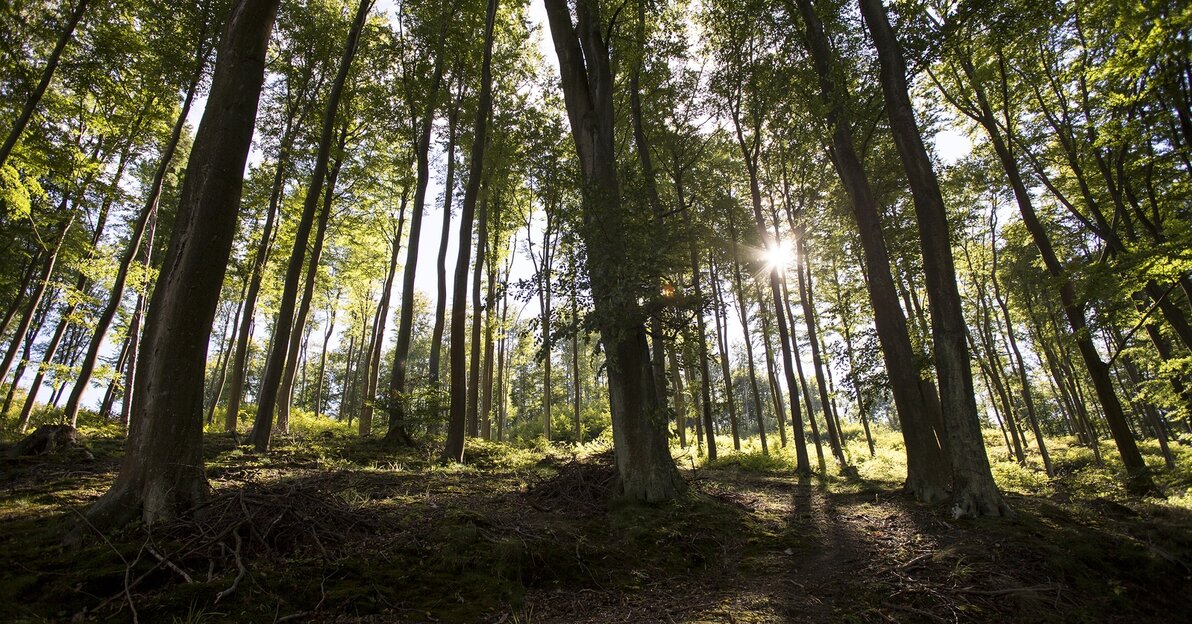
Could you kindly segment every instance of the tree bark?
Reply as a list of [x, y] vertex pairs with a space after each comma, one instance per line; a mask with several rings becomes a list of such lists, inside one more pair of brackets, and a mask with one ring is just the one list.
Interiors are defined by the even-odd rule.
[[[467, 294], [467, 274], [471, 258], [472, 237], [475, 214], [483, 177], [487, 130], [492, 108], [492, 59], [497, 0], [488, 0], [486, 14], [480, 88], [470, 159], [470, 168], [461, 209], [461, 220], [459, 234], [459, 247], [454, 278], [450, 333], [449, 363], [451, 375], [448, 432], [442, 459], [446, 461], [463, 461], [468, 397], [465, 365]], [[483, 248], [483, 241], [477, 241], [477, 248]], [[477, 264], [482, 262], [478, 253]]]
[[638, 283], [631, 267], [624, 264], [622, 254], [629, 248], [624, 229], [628, 215], [620, 193], [614, 144], [614, 83], [609, 51], [598, 8], [593, 0], [580, 0], [576, 7], [577, 22], [573, 24], [567, 0], [546, 0], [545, 7], [559, 67], [565, 103], [583, 175], [583, 223], [581, 230], [588, 254], [588, 271], [595, 308], [595, 320], [605, 346], [614, 444], [621, 496], [629, 500], [656, 502], [673, 499], [685, 486], [670, 455], [666, 435], [666, 413], [659, 408], [642, 312], [629, 285]]
[[935, 502], [948, 498], [950, 465], [932, 425], [931, 405], [939, 402], [926, 397], [926, 384], [921, 383], [907, 329], [906, 319], [898, 303], [889, 254], [884, 239], [877, 202], [855, 148], [853, 136], [842, 102], [848, 99], [847, 89], [836, 83], [832, 69], [834, 54], [827, 36], [810, 0], [795, 0], [807, 28], [808, 44], [824, 101], [830, 103], [826, 118], [831, 134], [830, 152], [839, 177], [849, 196], [858, 227], [867, 269], [870, 299], [875, 311], [875, 322], [906, 444], [908, 468], [906, 489], [922, 501]]
[[139, 517], [151, 525], [189, 512], [206, 499], [208, 489], [202, 455], [202, 391], [207, 345], [236, 226], [245, 163], [251, 140], [264, 73], [266, 51], [279, 0], [240, 1], [231, 7], [220, 46], [206, 108], [195, 137], [182, 190], [176, 225], [148, 310], [144, 338], [145, 353], [138, 363], [132, 422], [122, 465], [114, 486], [87, 511], [90, 525], [111, 528]]
[[353, 22], [348, 34], [323, 115], [317, 154], [311, 176], [287, 269], [274, 334], [273, 344], [262, 376], [255, 424], [247, 439], [260, 453], [268, 450], [273, 424], [273, 413], [277, 403], [289, 345], [288, 337], [293, 326], [298, 288], [311, 230], [325, 181], [329, 178], [328, 169], [339, 105], [364, 23], [374, 0], [360, 0]]

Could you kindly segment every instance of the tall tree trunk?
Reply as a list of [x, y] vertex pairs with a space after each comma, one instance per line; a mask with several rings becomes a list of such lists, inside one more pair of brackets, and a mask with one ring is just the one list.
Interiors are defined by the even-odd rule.
[[369, 343], [364, 371], [364, 396], [360, 411], [359, 430], [361, 437], [371, 436], [375, 401], [379, 382], [380, 364], [392, 297], [392, 289], [395, 278], [405, 220], [408, 197], [408, 191], [403, 191], [399, 212], [398, 225], [393, 238], [388, 268], [381, 295], [372, 328], [372, 337]]
[[618, 468], [620, 495], [629, 500], [653, 502], [673, 499], [685, 486], [670, 455], [666, 438], [666, 412], [659, 409], [643, 315], [634, 297], [626, 297], [626, 289], [639, 282], [632, 266], [622, 261], [621, 254], [629, 248], [624, 229], [629, 216], [621, 196], [614, 143], [614, 83], [609, 50], [596, 3], [591, 0], [582, 0], [576, 5], [577, 22], [573, 24], [567, 0], [546, 0], [545, 6], [554, 47], [559, 64], [562, 87], [572, 133], [583, 174], [583, 225], [580, 231], [588, 251], [588, 271], [595, 308], [596, 323], [605, 346], [615, 456]]
[[572, 358], [571, 362], [573, 386], [573, 425], [577, 444], [583, 444], [581, 412], [581, 394], [582, 382], [580, 378], [579, 353], [579, 339], [580, 327], [578, 313], [578, 279], [576, 273], [576, 250], [572, 247], [569, 254], [569, 273], [571, 277], [571, 289], [569, 294], [571, 319], [574, 329], [572, 336]]
[[[797, 401], [797, 397], [801, 393], [806, 408], [814, 446], [817, 458], [817, 463], [822, 469], [826, 469], [826, 463], [822, 445], [822, 440], [815, 417], [816, 409], [802, 364], [802, 357], [794, 357], [798, 384], [798, 388], [791, 391], [792, 401]], [[783, 309], [791, 330], [790, 338], [792, 353], [799, 354], [798, 334], [797, 329], [798, 325], [790, 303], [789, 285], [784, 274], [781, 281]]]
[[[820, 348], [816, 322], [816, 314], [811, 292], [813, 287], [811, 282], [810, 267], [802, 240], [802, 233], [795, 236], [795, 245], [797, 280], [800, 300], [812, 355], [813, 366], [818, 388], [821, 407], [825, 419], [831, 452], [841, 467], [848, 465], [843, 453], [840, 435], [831, 412], [831, 406]], [[808, 270], [804, 276], [804, 268]]]
[[208, 100], [189, 159], [174, 231], [146, 317], [144, 357], [139, 360], [131, 426], [119, 475], [113, 487], [87, 511], [90, 524], [101, 528], [121, 525], [138, 516], [148, 524], [171, 519], [195, 509], [207, 496], [208, 487], [203, 466], [202, 435], [202, 394], [206, 349], [235, 232], [245, 164], [251, 141], [264, 72], [267, 45], [279, 4], [277, 0], [238, 1], [231, 7], [220, 46]]
[[481, 279], [486, 262], [488, 209], [488, 194], [486, 189], [481, 191], [484, 196], [480, 201], [476, 242], [476, 252], [471, 283], [472, 289], [472, 306], [467, 395], [466, 418], [468, 436], [474, 438], [479, 437], [479, 389], [482, 349], [481, 343], [482, 333], [483, 303], [481, 299], [482, 286]]
[[285, 277], [274, 334], [273, 344], [265, 365], [254, 426], [247, 438], [259, 452], [267, 452], [273, 425], [273, 413], [277, 403], [289, 345], [288, 337], [295, 321], [295, 308], [303, 266], [312, 226], [325, 183], [329, 179], [328, 166], [333, 146], [335, 126], [341, 97], [357, 49], [361, 31], [374, 0], [361, 0], [357, 8], [354, 20], [347, 36], [335, 79], [329, 93], [322, 120], [322, 126], [310, 186], [307, 191]]
[[702, 281], [702, 272], [696, 238], [696, 233], [690, 213], [692, 207], [687, 205], [681, 170], [676, 169], [675, 184], [679, 209], [682, 213], [688, 241], [694, 292], [697, 307], [696, 312], [697, 318], [696, 355], [699, 360], [700, 382], [700, 410], [696, 420], [702, 419], [702, 431], [706, 432], [708, 459], [714, 461], [717, 455], [712, 413], [709, 361], [710, 357], [707, 351], [707, 331], [704, 310], [705, 299]]
[[483, 363], [481, 375], [481, 401], [479, 417], [480, 421], [480, 436], [486, 440], [491, 439], [491, 415], [493, 384], [494, 348], [494, 325], [496, 305], [495, 296], [497, 271], [494, 270], [493, 261], [496, 257], [495, 251], [489, 250], [487, 263], [488, 267], [485, 304]]
[[[502, 291], [499, 345], [497, 359], [497, 387], [496, 394], [498, 403], [496, 421], [496, 441], [502, 441], [504, 432], [505, 408], [507, 402], [505, 386], [506, 382], [505, 373], [507, 330], [506, 324], [508, 308], [508, 288], [504, 287]], [[508, 269], [505, 275], [508, 276]]]
[[282, 434], [288, 434], [293, 391], [296, 374], [300, 364], [301, 348], [313, 299], [324, 245], [339, 174], [343, 163], [343, 155], [347, 134], [347, 125], [341, 131], [337, 149], [337, 156], [328, 173], [324, 191], [322, 208], [318, 216], [314, 240], [306, 268], [302, 292], [299, 296], [299, 302], [293, 325], [288, 337], [281, 335], [274, 340], [283, 339], [288, 341], [283, 369], [278, 388], [276, 431]]
[[956, 277], [946, 210], [934, 171], [915, 120], [906, 80], [906, 63], [881, 0], [860, 0], [861, 9], [878, 51], [881, 79], [887, 114], [912, 192], [918, 225], [932, 320], [934, 350], [946, 441], [943, 446], [952, 465], [952, 497], [954, 514], [999, 516], [1008, 513], [1009, 509], [992, 478], [977, 412], [970, 360], [965, 337], [965, 323]]
[[[810, 476], [811, 469], [807, 452], [802, 413], [799, 407], [795, 368], [796, 355], [792, 353], [793, 345], [792, 327], [788, 324], [778, 266], [768, 268], [772, 304], [778, 332], [779, 349], [782, 354], [785, 377], [790, 396], [791, 421], [796, 453], [796, 472], [801, 476]], [[777, 248], [779, 241], [769, 233], [762, 211], [762, 201], [758, 170], [758, 153], [760, 141], [756, 131], [752, 148], [746, 141], [738, 114], [733, 114], [737, 138], [749, 177], [751, 203], [757, 238], [767, 249]]]
[[786, 448], [787, 442], [784, 400], [776, 369], [776, 361], [771, 343], [770, 318], [767, 314], [767, 306], [760, 285], [755, 279], [754, 284], [758, 306], [758, 313], [762, 321], [762, 336], [766, 359], [768, 380], [770, 391], [776, 414], [781, 447]]
[[1121, 403], [1113, 387], [1108, 366], [1101, 358], [1090, 336], [1086, 315], [1086, 304], [1077, 299], [1075, 287], [1055, 251], [1048, 233], [1036, 212], [1029, 192], [1021, 176], [1017, 162], [999, 128], [982, 85], [969, 59], [963, 57], [960, 62], [963, 71], [970, 83], [978, 108], [974, 118], [985, 130], [1011, 185], [1025, 226], [1039, 252], [1046, 270], [1057, 282], [1063, 308], [1107, 422], [1120, 455], [1129, 475], [1129, 486], [1135, 492], [1151, 492], [1154, 487], [1130, 429]]
[[120, 264], [106, 304], [97, 319], [86, 354], [65, 408], [64, 419], [73, 424], [77, 419], [83, 394], [86, 390], [98, 360], [98, 355], [108, 330], [123, 301], [124, 291], [131, 266], [140, 249], [149, 222], [156, 213], [165, 177], [168, 173], [205, 67], [208, 54], [204, 44], [200, 43], [194, 60], [195, 67], [187, 87], [186, 94], [169, 139], [162, 152], [144, 204], [133, 225], [129, 242], [120, 259]]
[[[449, 357], [450, 375], [450, 396], [447, 440], [442, 455], [442, 460], [459, 462], [463, 460], [468, 397], [465, 365], [467, 294], [467, 273], [471, 259], [472, 237], [475, 214], [483, 177], [487, 130], [492, 108], [492, 57], [497, 0], [488, 0], [486, 15], [480, 89], [470, 157], [470, 168], [461, 209], [461, 220], [459, 234], [459, 248], [454, 276]], [[483, 248], [483, 241], [477, 241], [477, 248]], [[478, 253], [477, 264], [482, 262]]]
[[342, 288], [337, 288], [335, 296], [331, 301], [327, 324], [322, 343], [316, 380], [314, 398], [314, 416], [316, 420], [321, 416], [324, 406], [323, 397], [327, 358], [330, 339], [334, 333], [336, 319]]
[[991, 277], [994, 298], [1001, 312], [1006, 331], [1006, 335], [1014, 361], [1012, 365], [1017, 373], [1026, 409], [1028, 422], [1034, 434], [1045, 469], [1049, 477], [1055, 476], [1051, 460], [1039, 424], [1039, 419], [1034, 400], [1034, 395], [1021, 352], [1019, 348], [1008, 306], [1001, 294], [999, 280], [997, 275], [998, 257], [996, 236], [992, 236], [992, 260]]
[[947, 499], [949, 487], [949, 463], [932, 424], [936, 418], [930, 408], [939, 398], [929, 399], [921, 379], [909, 338], [906, 319], [898, 305], [896, 289], [891, 272], [891, 263], [883, 235], [877, 203], [862, 164], [857, 154], [851, 129], [842, 103], [848, 99], [847, 89], [835, 82], [833, 69], [834, 54], [811, 0], [795, 0], [807, 28], [808, 44], [824, 101], [831, 103], [825, 117], [831, 133], [830, 152], [839, 177], [849, 196], [858, 227], [867, 269], [870, 299], [875, 311], [875, 322], [893, 392], [907, 450], [907, 490], [923, 501], [932, 502]]
[[860, 387], [856, 372], [855, 352], [850, 328], [851, 324], [851, 318], [847, 318], [843, 311], [846, 304], [842, 299], [842, 293], [838, 269], [835, 259], [833, 259], [833, 284], [838, 307], [841, 311], [841, 332], [844, 339], [849, 368], [848, 375], [850, 384], [853, 388], [859, 419], [862, 424], [867, 444], [871, 457], [875, 456], [875, 447], [869, 424], [868, 406]]
[[[121, 410], [121, 424], [127, 430], [131, 422], [132, 408], [132, 401], [141, 343], [143, 339], [141, 328], [148, 301], [146, 293], [138, 292], [137, 297], [128, 331], [130, 344], [125, 370], [125, 379]], [[151, 220], [144, 247], [142, 264], [146, 271], [151, 267], [158, 219], [156, 215]]]
[[5, 166], [10, 155], [19, 140], [51, 82], [65, 48], [72, 39], [76, 28], [91, 0], [79, 0], [66, 20], [58, 39], [46, 63], [39, 81], [27, 98], [5, 141], [0, 147], [0, 168]]
[[255, 312], [265, 268], [269, 258], [276, 231], [275, 226], [285, 185], [287, 164], [296, 132], [294, 121], [297, 116], [297, 107], [287, 109], [287, 116], [280, 143], [280, 147], [261, 238], [255, 250], [249, 280], [234, 356], [232, 361], [228, 395], [228, 404], [225, 416], [225, 431], [234, 432], [238, 425], [240, 406], [243, 396], [249, 347], [255, 324]]
[[440, 374], [440, 367], [447, 299], [447, 279], [446, 264], [450, 236], [451, 212], [455, 180], [455, 152], [457, 145], [458, 118], [462, 107], [462, 96], [465, 91], [465, 86], [461, 80], [459, 95], [449, 114], [448, 123], [448, 139], [446, 160], [447, 166], [444, 181], [443, 218], [437, 261], [437, 294], [429, 357], [429, 384], [433, 392], [434, 421], [438, 422], [441, 416], [440, 393], [441, 389]]
[[733, 270], [733, 275], [736, 303], [744, 336], [753, 410], [758, 428], [762, 453], [768, 455], [768, 450], [764, 412], [762, 406], [760, 389], [758, 385], [751, 332], [748, 317], [748, 299], [742, 284], [742, 277], [735, 226], [730, 212], [730, 236]]
[[[410, 446], [414, 443], [407, 430], [405, 397], [406, 389], [407, 362], [412, 339], [416, 269], [420, 244], [421, 227], [426, 193], [430, 175], [429, 162], [430, 145], [438, 99], [444, 69], [445, 51], [441, 45], [435, 53], [434, 69], [425, 107], [413, 130], [417, 175], [407, 250], [407, 259], [404, 267], [401, 304], [399, 308], [398, 330], [394, 352], [394, 361], [388, 383], [388, 402], [389, 422], [385, 439], [387, 443]], [[454, 2], [448, 15], [443, 15], [443, 29], [454, 14]]]
[[720, 281], [715, 264], [709, 256], [709, 263], [711, 274], [711, 283], [713, 299], [713, 312], [716, 329], [716, 340], [720, 357], [722, 375], [724, 380], [727, 405], [730, 417], [730, 427], [735, 450], [740, 452], [740, 441], [739, 422], [736, 404], [733, 392], [732, 379], [727, 341], [727, 320], [721, 321], [725, 305], [720, 290]]

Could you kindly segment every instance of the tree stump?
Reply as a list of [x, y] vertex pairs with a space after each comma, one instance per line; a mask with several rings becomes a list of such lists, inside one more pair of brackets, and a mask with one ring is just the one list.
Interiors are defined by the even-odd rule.
[[77, 429], [69, 425], [41, 425], [35, 431], [24, 438], [13, 447], [12, 454], [19, 457], [44, 455], [76, 447], [82, 449], [88, 457], [92, 457], [90, 452], [86, 447], [83, 436], [79, 433]]

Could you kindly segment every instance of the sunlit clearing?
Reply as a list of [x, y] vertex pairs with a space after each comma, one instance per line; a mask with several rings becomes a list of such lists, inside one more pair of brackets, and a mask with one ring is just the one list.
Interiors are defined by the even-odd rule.
[[786, 267], [790, 265], [794, 259], [794, 254], [787, 241], [781, 241], [777, 243], [769, 245], [762, 255], [762, 257], [768, 269], [776, 269], [780, 271], [784, 271]]

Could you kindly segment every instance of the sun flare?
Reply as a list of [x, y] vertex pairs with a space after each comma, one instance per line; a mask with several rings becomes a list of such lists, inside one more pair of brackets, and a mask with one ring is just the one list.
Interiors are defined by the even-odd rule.
[[769, 245], [763, 253], [762, 257], [768, 269], [776, 269], [780, 271], [784, 271], [786, 267], [790, 265], [794, 259], [794, 252], [786, 241], [781, 241], [774, 244]]

